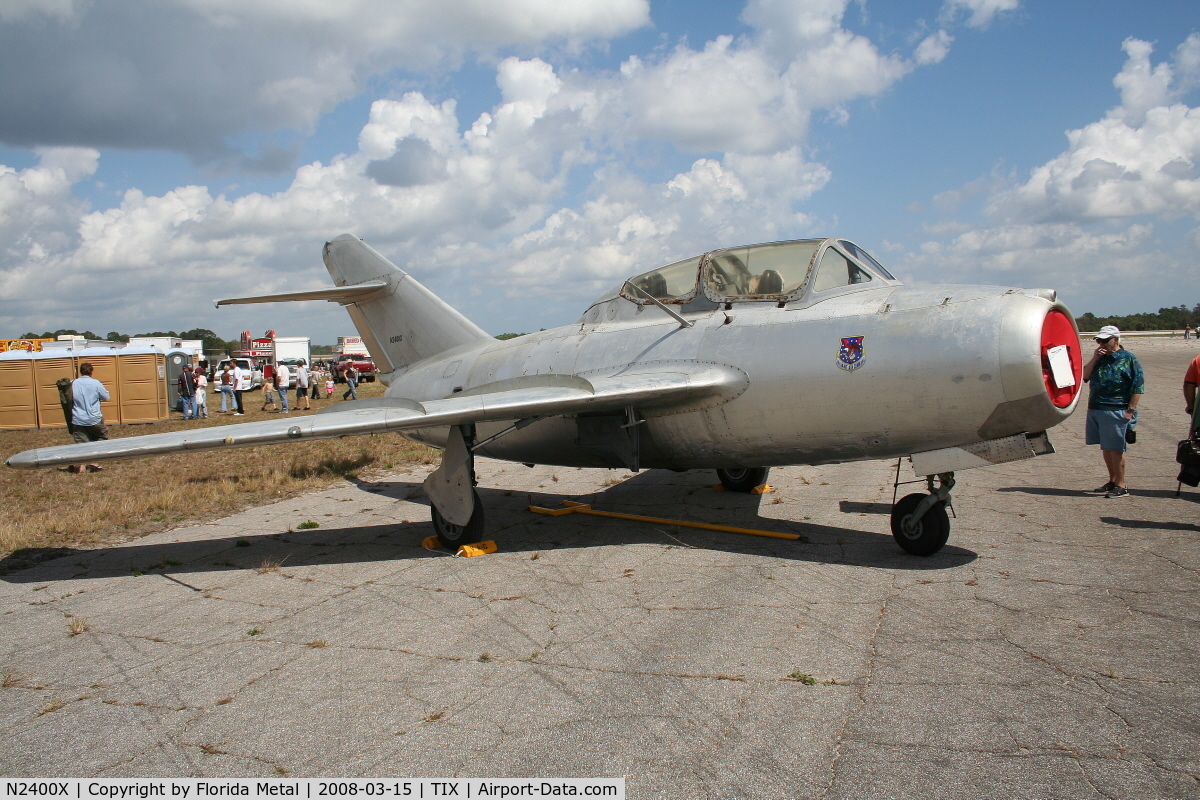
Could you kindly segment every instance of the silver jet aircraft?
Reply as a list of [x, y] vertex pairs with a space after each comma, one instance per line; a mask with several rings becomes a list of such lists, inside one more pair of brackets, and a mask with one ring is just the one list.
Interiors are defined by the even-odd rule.
[[484, 538], [484, 511], [475, 487], [475, 455], [533, 464], [610, 468], [715, 469], [726, 489], [745, 492], [764, 482], [771, 466], [908, 457], [929, 491], [905, 496], [893, 507], [892, 530], [898, 545], [913, 555], [930, 555], [945, 545], [949, 532], [947, 509], [955, 471], [1052, 452], [1044, 431], [1068, 418], [1078, 402], [1082, 361], [1074, 319], [1053, 290], [951, 285], [906, 287], [859, 246], [840, 238], [787, 241], [712, 251], [638, 275], [599, 297], [573, 324], [499, 342], [359, 239], [346, 233], [323, 247], [332, 288], [217, 301], [222, 304], [315, 300], [335, 301], [346, 307], [388, 386], [385, 397], [334, 405], [314, 415], [25, 451], [7, 460], [10, 467], [28, 468], [183, 451], [262, 445], [392, 431], [444, 450], [440, 467], [425, 480], [435, 532], [450, 547]]

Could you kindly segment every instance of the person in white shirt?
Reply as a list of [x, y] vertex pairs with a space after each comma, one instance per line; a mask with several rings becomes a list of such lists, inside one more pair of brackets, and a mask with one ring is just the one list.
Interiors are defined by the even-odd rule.
[[288, 396], [291, 375], [287, 365], [281, 362], [276, 364], [277, 388], [277, 392], [281, 405], [281, 413], [285, 414], [289, 413]]
[[233, 374], [233, 389], [236, 405], [236, 410], [235, 415], [244, 415], [242, 382], [245, 373], [238, 362], [234, 361]]

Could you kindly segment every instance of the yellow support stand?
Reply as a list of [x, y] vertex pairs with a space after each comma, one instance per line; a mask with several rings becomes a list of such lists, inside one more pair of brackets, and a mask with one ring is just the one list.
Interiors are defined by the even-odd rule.
[[568, 507], [561, 509], [550, 509], [529, 505], [526, 510], [536, 513], [553, 516], [559, 516], [572, 513], [578, 513], [664, 525], [673, 525], [726, 532], [791, 540], [801, 540], [801, 536], [794, 534], [678, 520], [595, 510], [590, 505], [563, 500], [563, 505]]

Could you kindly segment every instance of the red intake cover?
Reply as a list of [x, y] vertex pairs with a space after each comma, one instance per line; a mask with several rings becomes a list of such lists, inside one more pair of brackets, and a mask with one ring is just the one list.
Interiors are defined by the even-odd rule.
[[[1082, 388], [1082, 360], [1078, 335], [1072, 320], [1060, 310], [1054, 309], [1048, 313], [1043, 322], [1041, 342], [1042, 370], [1047, 393], [1056, 407], [1064, 408], [1070, 405]], [[1057, 387], [1052, 374], [1047, 353], [1050, 349], [1060, 345], [1067, 346], [1074, 382], [1072, 386], [1061, 388]]]

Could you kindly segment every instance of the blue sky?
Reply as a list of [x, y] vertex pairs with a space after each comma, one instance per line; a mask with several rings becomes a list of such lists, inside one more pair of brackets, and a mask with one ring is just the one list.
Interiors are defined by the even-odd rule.
[[0, 266], [0, 337], [63, 327], [121, 332], [208, 327], [227, 337], [268, 328], [325, 342], [353, 332], [346, 314], [330, 303], [213, 309], [211, 298], [324, 285], [321, 243], [345, 231], [358, 234], [492, 333], [533, 330], [572, 322], [595, 296], [628, 275], [711, 248], [776, 239], [838, 234], [858, 241], [906, 281], [1056, 287], [1075, 313], [1131, 313], [1200, 300], [1200, 5], [1182, 0], [1071, 3], [1022, 0], [661, 2], [641, 0], [495, 0], [489, 5], [445, 0], [310, 2], [210, 0], [13, 0], [0, 6]]

